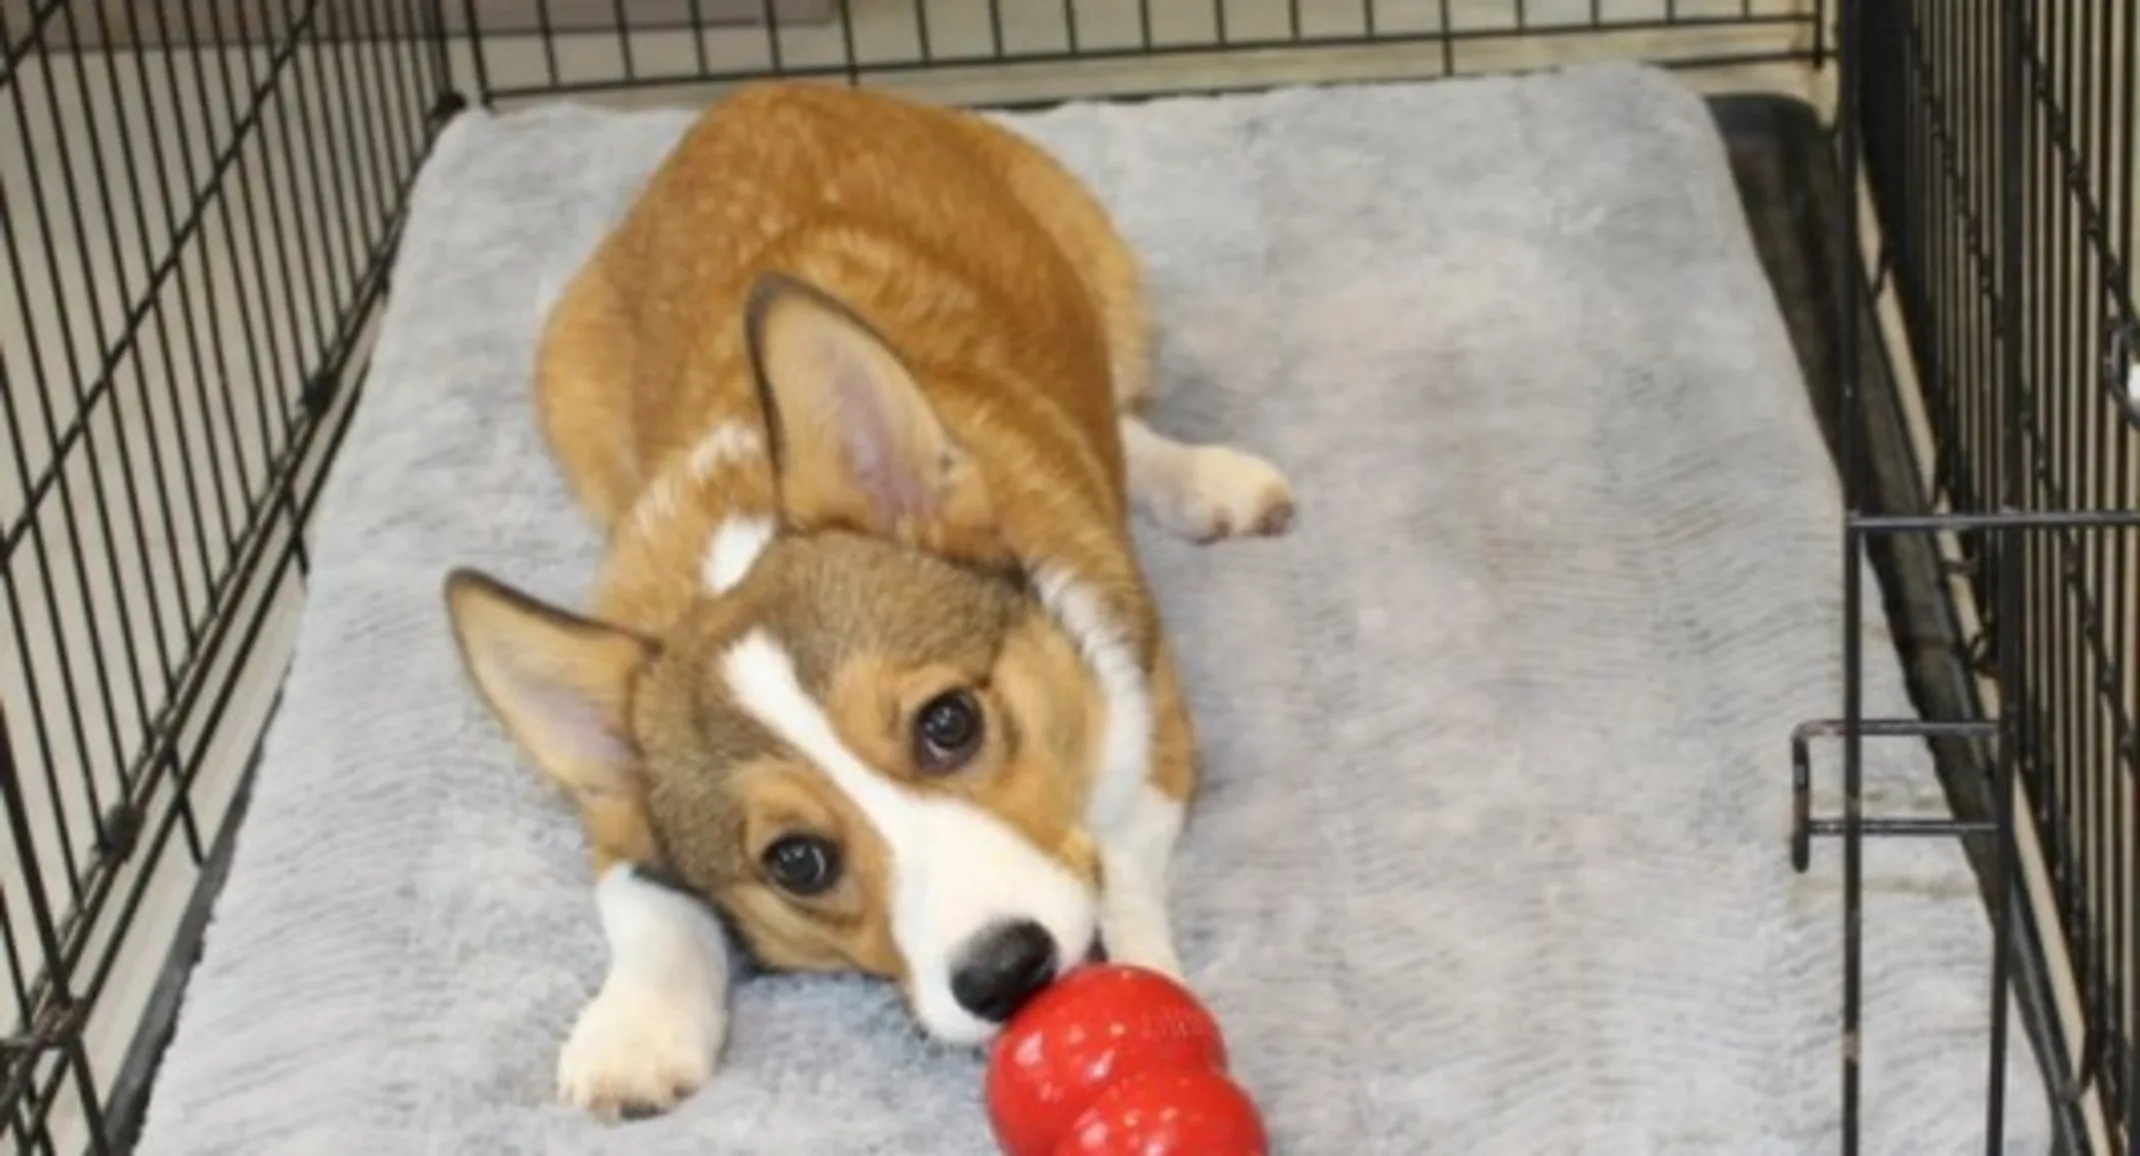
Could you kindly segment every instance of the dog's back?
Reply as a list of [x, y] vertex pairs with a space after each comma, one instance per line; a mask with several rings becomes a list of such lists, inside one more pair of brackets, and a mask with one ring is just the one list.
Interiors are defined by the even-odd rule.
[[[1141, 294], [1133, 260], [1090, 195], [1046, 153], [975, 115], [828, 85], [779, 85], [740, 90], [698, 121], [647, 184], [638, 202], [562, 296], [545, 333], [538, 371], [544, 427], [591, 516], [608, 527], [714, 422], [753, 414], [740, 320], [751, 283], [767, 273], [788, 273], [843, 301], [898, 348], [953, 425], [984, 409], [992, 425], [1015, 425], [1037, 455], [1078, 475], [1059, 480], [1108, 504], [1093, 514], [1118, 518], [1125, 499], [1115, 405], [1139, 406], [1147, 391]], [[994, 396], [962, 395], [962, 386], [987, 381]], [[1003, 395], [1006, 378], [1029, 387]]]

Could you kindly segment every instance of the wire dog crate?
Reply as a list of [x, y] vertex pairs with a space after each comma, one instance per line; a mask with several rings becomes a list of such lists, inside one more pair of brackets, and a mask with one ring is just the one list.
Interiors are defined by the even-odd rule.
[[[1998, 1151], [2008, 1001], [2019, 1002], [2072, 1151], [2140, 1153], [2140, 341], [2133, 300], [2140, 15], [2117, 0], [1031, 0], [0, 0], [1, 393], [9, 467], [0, 471], [0, 560], [9, 659], [0, 663], [0, 932], [9, 996], [0, 1029], [0, 1136], [14, 1152], [127, 1150], [244, 811], [249, 775], [303, 600], [308, 517], [354, 410], [411, 183], [443, 126], [463, 107], [573, 95], [692, 100], [745, 78], [793, 76], [922, 89], [947, 100], [1002, 105], [1335, 81], [1429, 77], [1635, 56], [1681, 67], [1786, 65], [1833, 87], [1832, 129], [1804, 115], [1764, 203], [1796, 250], [1792, 289], [1780, 290], [1845, 482], [1844, 588], [1850, 622], [1867, 596], [1884, 597], [1921, 718], [1867, 718], [1860, 697], [1861, 635], [1844, 633], [1845, 702], [1795, 733], [1796, 861], [1839, 839], [1845, 875], [1842, 1150], [1856, 1150], [1861, 982], [1862, 860], [1882, 836], [1956, 837], [1969, 847], [1997, 935], [1994, 991], [1987, 993], [1986, 1144]], [[1859, 767], [1865, 741], [1931, 743], [1953, 812], [1939, 818], [1868, 814]], [[1842, 814], [1815, 814], [1811, 749], [1840, 739]]]

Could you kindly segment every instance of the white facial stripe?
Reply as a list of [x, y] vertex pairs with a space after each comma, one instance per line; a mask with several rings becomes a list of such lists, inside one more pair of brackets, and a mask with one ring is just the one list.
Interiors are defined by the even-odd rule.
[[888, 842], [898, 842], [911, 828], [913, 802], [892, 782], [873, 771], [841, 741], [825, 714], [799, 683], [789, 655], [763, 631], [753, 630], [736, 643], [725, 656], [723, 673], [744, 708], [832, 779], [836, 787], [856, 803]]
[[1129, 821], [1140, 790], [1148, 781], [1153, 729], [1153, 709], [1143, 673], [1129, 644], [1108, 618], [1099, 597], [1060, 566], [1046, 565], [1035, 569], [1035, 579], [1043, 604], [1076, 641], [1087, 664], [1098, 681], [1107, 710], [1100, 765], [1087, 807], [1087, 820], [1102, 838]]
[[843, 743], [822, 710], [798, 682], [790, 657], [765, 632], [753, 631], [736, 644], [724, 659], [722, 673], [742, 707], [825, 774], [853, 802], [886, 846], [891, 868], [890, 920], [893, 937], [906, 963], [915, 1015], [929, 1033], [950, 1043], [979, 1043], [996, 1029], [959, 1006], [951, 990], [951, 977], [959, 958], [976, 934], [1004, 920], [1031, 920], [1049, 932], [1063, 967], [1083, 957], [1096, 933], [1096, 899], [1083, 881], [987, 810], [953, 797], [911, 791], [872, 769]]
[[702, 566], [703, 583], [713, 593], [724, 593], [740, 583], [774, 536], [775, 526], [770, 518], [753, 515], [736, 515], [723, 522], [709, 542]]

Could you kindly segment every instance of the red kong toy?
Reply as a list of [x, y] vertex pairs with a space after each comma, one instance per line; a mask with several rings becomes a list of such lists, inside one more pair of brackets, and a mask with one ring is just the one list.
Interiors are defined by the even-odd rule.
[[1013, 1017], [991, 1051], [984, 1094], [994, 1136], [1006, 1156], [1266, 1156], [1267, 1142], [1260, 1116], [1250, 1099], [1228, 1074], [1226, 1049], [1216, 1021], [1185, 988], [1158, 973], [1122, 965], [1092, 965], [1072, 971], [1036, 996]]

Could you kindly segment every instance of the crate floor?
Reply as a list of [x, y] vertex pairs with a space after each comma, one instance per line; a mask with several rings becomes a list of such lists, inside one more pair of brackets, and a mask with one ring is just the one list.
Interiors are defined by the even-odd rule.
[[[1141, 533], [1200, 722], [1209, 783], [1183, 843], [1173, 890], [1186, 967], [1225, 1025], [1237, 1065], [1284, 1153], [1816, 1153], [1835, 1149], [1841, 912], [1834, 850], [1801, 877], [1787, 866], [1788, 728], [1837, 709], [1841, 668], [1836, 487], [1784, 324], [1746, 232], [1722, 146], [1704, 104], [1663, 72], [1612, 65], [1536, 76], [1068, 108], [1012, 118], [1093, 183], [1145, 254], [1157, 309], [1163, 429], [1265, 452], [1291, 473], [1302, 514], [1288, 539], [1200, 548]], [[248, 821], [150, 1111], [143, 1156], [251, 1153], [988, 1153], [976, 1058], [922, 1045], [886, 989], [853, 980], [763, 978], [739, 988], [723, 1071], [673, 1116], [607, 1129], [550, 1103], [556, 1047], [600, 976], [604, 956], [572, 818], [540, 789], [461, 681], [438, 588], [448, 566], [483, 565], [547, 597], [578, 602], [599, 548], [542, 451], [528, 396], [539, 309], [686, 123], [682, 114], [554, 107], [454, 124], [419, 185], [369, 390], [323, 505], [309, 608]], [[1868, 857], [1867, 1152], [1912, 1156], [1980, 1150], [1989, 931], [1958, 847], [1879, 844]], [[1914, 744], [1868, 744], [1872, 807], [1884, 815], [1940, 808], [1938, 778]], [[2047, 1125], [2032, 1062], [2014, 1048], [2011, 1151], [2043, 1151]], [[1870, 712], [1908, 711], [1878, 620], [1867, 622]]]

